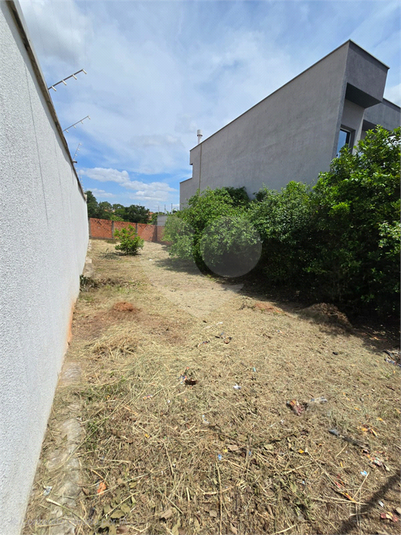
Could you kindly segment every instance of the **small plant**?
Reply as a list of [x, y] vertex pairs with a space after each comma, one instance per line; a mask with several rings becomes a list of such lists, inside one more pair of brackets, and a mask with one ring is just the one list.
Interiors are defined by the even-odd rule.
[[131, 255], [139, 254], [138, 253], [139, 248], [143, 248], [144, 244], [144, 240], [139, 237], [136, 230], [129, 224], [127, 228], [123, 228], [114, 232], [114, 237], [121, 242], [115, 246], [116, 250], [119, 250]]

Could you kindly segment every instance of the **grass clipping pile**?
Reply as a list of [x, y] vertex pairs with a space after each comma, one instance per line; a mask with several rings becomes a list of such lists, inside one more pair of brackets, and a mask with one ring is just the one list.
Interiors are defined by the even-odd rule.
[[[306, 533], [333, 533], [340, 517], [348, 520], [350, 506], [355, 522], [365, 503], [361, 493], [369, 474], [364, 469], [385, 473], [391, 469], [372, 452], [380, 448], [380, 441], [369, 426], [361, 430], [361, 440], [355, 440], [335, 432], [328, 433], [326, 413], [328, 406], [324, 398], [297, 404], [291, 403], [280, 411], [274, 409], [275, 401], [264, 398], [258, 409], [257, 393], [253, 385], [261, 368], [250, 367], [242, 361], [235, 375], [242, 385], [227, 383], [225, 371], [230, 362], [220, 362], [221, 373], [216, 372], [218, 347], [206, 353], [200, 365], [178, 357], [168, 351], [161, 357], [157, 350], [137, 352], [134, 342], [122, 333], [115, 338], [97, 342], [90, 348], [91, 383], [84, 392], [86, 430], [86, 465], [91, 467], [87, 475], [92, 485], [83, 489], [88, 498], [87, 516], [100, 533], [126, 533], [132, 525], [136, 532], [185, 534], [194, 533], [279, 533], [296, 527]], [[346, 448], [348, 460], [345, 465], [336, 459]], [[220, 346], [226, 340], [215, 337]]]
[[[258, 306], [253, 299], [237, 297], [203, 322], [173, 309], [151, 286], [142, 286], [135, 299], [130, 288], [109, 286], [108, 307], [122, 315], [99, 339], [89, 340], [81, 354], [83, 384], [74, 388], [72, 395], [81, 399], [81, 423], [85, 434], [78, 451], [83, 469], [82, 491], [77, 510], [76, 534], [112, 534], [133, 533], [186, 535], [200, 533], [257, 534], [374, 533], [379, 526], [391, 531], [396, 526], [394, 512], [399, 494], [398, 452], [397, 447], [399, 410], [395, 409], [397, 370], [363, 347], [363, 343], [340, 330], [320, 329], [315, 323]], [[90, 288], [86, 301], [107, 308], [99, 287]], [[163, 321], [169, 338], [158, 338]], [[131, 298], [140, 309], [127, 305]], [[122, 297], [127, 300], [120, 305], [115, 303]], [[333, 348], [346, 348], [333, 354]], [[381, 520], [381, 514], [394, 515]], [[350, 360], [348, 349], [356, 356]]]

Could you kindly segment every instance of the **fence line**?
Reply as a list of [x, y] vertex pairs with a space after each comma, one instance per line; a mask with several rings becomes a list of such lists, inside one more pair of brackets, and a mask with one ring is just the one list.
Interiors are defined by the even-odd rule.
[[136, 223], [121, 221], [116, 221], [94, 218], [89, 218], [89, 236], [93, 239], [113, 239], [115, 230], [119, 230], [123, 228], [126, 228], [130, 225], [135, 228], [139, 236], [146, 241], [162, 243], [168, 243], [163, 241], [164, 227], [155, 225]]

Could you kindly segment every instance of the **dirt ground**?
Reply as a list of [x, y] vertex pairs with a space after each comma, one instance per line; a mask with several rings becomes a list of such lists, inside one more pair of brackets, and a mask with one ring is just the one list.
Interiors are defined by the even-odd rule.
[[271, 534], [367, 534], [400, 533], [400, 472], [399, 467], [400, 367], [384, 359], [397, 358], [393, 341], [382, 329], [356, 329], [333, 307], [323, 304], [301, 310], [299, 305], [269, 301], [250, 281], [236, 283], [200, 274], [196, 267], [170, 260], [165, 246], [148, 242], [137, 257], [116, 254], [113, 244], [96, 239], [91, 249], [93, 276], [84, 278], [73, 321], [73, 337], [60, 377], [25, 520], [23, 535], [116, 534]]

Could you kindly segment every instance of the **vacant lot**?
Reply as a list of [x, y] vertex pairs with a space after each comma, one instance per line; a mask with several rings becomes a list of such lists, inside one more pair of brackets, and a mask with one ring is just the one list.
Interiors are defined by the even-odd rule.
[[24, 535], [56, 535], [104, 533], [186, 534], [344, 534], [399, 533], [398, 514], [400, 486], [399, 466], [400, 368], [385, 361], [383, 350], [394, 350], [393, 342], [381, 330], [354, 330], [345, 317], [323, 304], [304, 311], [287, 303], [270, 302], [250, 283], [238, 284], [203, 276], [193, 267], [172, 262], [161, 244], [146, 243], [141, 255], [130, 257], [116, 255], [112, 244], [94, 240], [90, 253], [95, 273], [84, 281], [73, 320], [73, 337], [57, 392], [27, 513]]

